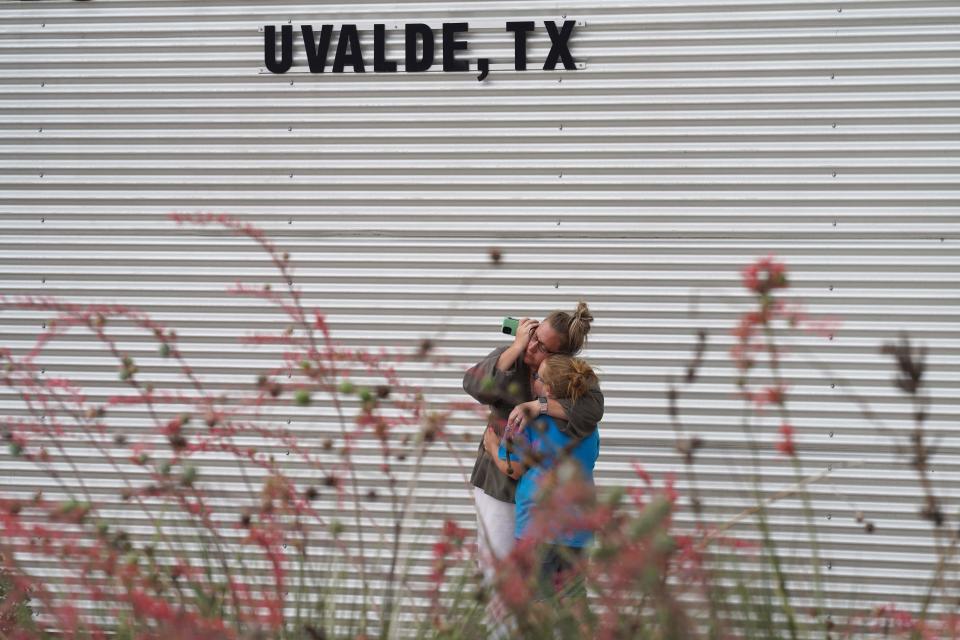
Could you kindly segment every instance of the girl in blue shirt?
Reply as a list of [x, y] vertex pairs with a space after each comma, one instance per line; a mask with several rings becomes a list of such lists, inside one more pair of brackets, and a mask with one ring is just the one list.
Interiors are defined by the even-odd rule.
[[[559, 464], [572, 463], [583, 481], [593, 486], [593, 471], [599, 452], [599, 430], [595, 429], [590, 435], [578, 440], [561, 432], [555, 419], [545, 414], [535, 419], [519, 433], [508, 431], [501, 442], [491, 428], [485, 434], [484, 447], [501, 472], [519, 480], [516, 492], [516, 520], [515, 537], [519, 540], [534, 534], [545, 542], [540, 559], [540, 584], [545, 596], [551, 596], [561, 577], [570, 574], [593, 534], [586, 530], [573, 530], [562, 522], [570, 517], [560, 517], [550, 520], [534, 517], [543, 487]], [[544, 360], [537, 371], [548, 397], [559, 399], [569, 398], [575, 401], [597, 383], [597, 376], [584, 360], [562, 355], [554, 355]], [[535, 520], [540, 524], [541, 531], [531, 531]]]

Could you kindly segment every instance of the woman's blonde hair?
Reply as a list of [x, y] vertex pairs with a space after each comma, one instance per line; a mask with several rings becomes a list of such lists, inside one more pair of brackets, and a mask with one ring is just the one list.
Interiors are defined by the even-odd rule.
[[579, 358], [562, 355], [554, 355], [547, 358], [543, 366], [544, 373], [541, 377], [544, 384], [549, 386], [555, 398], [562, 399], [569, 398], [576, 401], [586, 393], [599, 381], [596, 374], [587, 362]]
[[553, 311], [545, 319], [556, 332], [561, 335], [564, 341], [559, 350], [560, 352], [574, 356], [582, 350], [591, 327], [591, 323], [594, 319], [585, 302], [579, 301], [575, 310], [572, 314], [564, 311]]

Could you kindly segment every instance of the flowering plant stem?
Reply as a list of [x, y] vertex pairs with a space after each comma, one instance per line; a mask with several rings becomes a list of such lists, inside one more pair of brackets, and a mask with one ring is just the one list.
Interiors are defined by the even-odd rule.
[[[790, 451], [789, 455], [794, 472], [794, 477], [803, 506], [804, 515], [809, 536], [813, 558], [814, 584], [816, 603], [816, 616], [826, 632], [830, 632], [825, 614], [822, 586], [822, 575], [819, 546], [813, 511], [807, 486], [803, 481], [804, 475], [802, 464], [793, 447], [791, 439], [789, 446]], [[769, 321], [764, 327], [769, 366], [772, 373], [775, 388], [782, 390], [786, 388], [781, 371], [778, 345], [776, 339], [775, 330]], [[785, 429], [790, 429], [790, 417], [786, 399], [782, 394], [777, 405], [780, 419]], [[791, 431], [786, 431], [783, 436], [788, 439], [792, 438]], [[769, 304], [765, 299], [761, 304]]]

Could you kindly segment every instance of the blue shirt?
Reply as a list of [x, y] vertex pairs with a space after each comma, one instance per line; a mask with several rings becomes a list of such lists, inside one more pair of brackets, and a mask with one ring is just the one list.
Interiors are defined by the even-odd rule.
[[[526, 452], [532, 452], [540, 462], [526, 470], [518, 483], [516, 493], [516, 519], [515, 538], [521, 538], [532, 521], [531, 512], [535, 508], [538, 489], [542, 479], [559, 460], [564, 447], [574, 439], [560, 432], [553, 417], [542, 415], [513, 438], [513, 450], [509, 455], [509, 460], [516, 461], [522, 460]], [[599, 454], [599, 429], [595, 429], [591, 434], [580, 441], [568, 456], [579, 465], [586, 481], [593, 484], [593, 470]], [[593, 536], [590, 531], [575, 531], [556, 536], [553, 543], [576, 547], [585, 546]], [[501, 441], [498, 457], [502, 460], [508, 460], [505, 442]], [[537, 427], [536, 422], [542, 422], [543, 430]]]

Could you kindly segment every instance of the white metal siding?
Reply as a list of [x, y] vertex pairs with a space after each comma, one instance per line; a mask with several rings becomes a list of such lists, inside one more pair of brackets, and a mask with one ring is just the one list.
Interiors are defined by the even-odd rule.
[[[307, 303], [327, 313], [334, 336], [348, 345], [415, 349], [422, 338], [434, 336], [449, 365], [406, 367], [435, 400], [462, 399], [461, 371], [501, 340], [495, 332], [502, 314], [541, 316], [586, 298], [598, 319], [586, 356], [599, 367], [607, 403], [597, 481], [604, 486], [636, 482], [630, 463], [639, 459], [658, 479], [676, 471], [681, 492], [686, 485], [666, 409], [666, 382], [682, 375], [700, 327], [711, 332], [702, 378], [680, 398], [684, 426], [707, 441], [696, 468], [708, 513], [732, 515], [748, 504], [749, 451], [741, 428], [727, 333], [743, 305], [738, 270], [754, 257], [773, 253], [788, 262], [794, 297], [814, 313], [841, 318], [844, 327], [832, 337], [799, 340], [870, 402], [890, 434], [878, 433], [829, 377], [796, 353], [785, 357], [798, 444], [807, 473], [851, 462], [811, 488], [828, 590], [838, 616], [890, 601], [919, 603], [932, 572], [931, 526], [919, 518], [920, 493], [905, 451], [913, 409], [892, 389], [892, 364], [877, 349], [904, 330], [929, 349], [930, 436], [938, 443], [931, 473], [954, 529], [960, 505], [960, 284], [960, 191], [960, 5], [937, 1], [715, 1], [281, 3], [96, 1], [0, 2], [0, 282], [5, 296], [54, 295], [79, 303], [111, 301], [137, 306], [178, 331], [184, 352], [210, 387], [235, 394], [280, 352], [240, 345], [238, 338], [284, 327], [265, 306], [225, 293], [234, 282], [276, 282], [274, 271], [250, 243], [212, 229], [176, 228], [169, 212], [223, 212], [257, 224], [290, 254]], [[279, 76], [264, 72], [262, 25], [356, 23], [372, 68], [372, 23], [388, 24], [389, 58], [402, 60], [402, 24], [469, 21], [470, 54], [494, 59], [491, 75], [482, 83], [471, 73], [367, 74], [309, 74], [299, 45], [295, 70]], [[429, 546], [444, 516], [472, 524], [472, 504], [454, 457], [436, 448], [417, 491], [418, 506], [406, 551], [419, 575], [429, 571]], [[51, 345], [43, 362], [49, 372], [82, 381], [93, 403], [121, 391], [114, 362], [90, 336], [75, 332]], [[83, 473], [134, 532], [149, 535], [149, 525], [119, 501], [116, 473], [82, 442], [71, 442]], [[810, 561], [800, 502], [783, 499], [770, 512], [795, 575], [807, 575]], [[271, 413], [314, 447], [339, 429], [331, 408], [292, 409], [283, 401]], [[549, 46], [542, 20], [578, 20], [571, 47], [582, 69], [537, 71]], [[757, 426], [765, 494], [772, 494], [794, 481], [789, 464], [773, 453], [777, 422]], [[3, 493], [24, 496], [57, 489], [35, 468], [1, 453]], [[161, 383], [186, 389], [149, 340], [127, 327], [122, 345]], [[3, 344], [24, 355], [45, 319], [40, 313], [5, 312], [0, 318]], [[232, 520], [245, 485], [235, 468], [210, 462], [200, 480], [215, 488]], [[527, 72], [512, 71], [513, 42], [504, 22], [536, 19]], [[377, 442], [358, 444], [357, 460], [367, 487], [382, 488]], [[469, 469], [482, 425], [464, 420], [452, 429], [470, 440], [455, 446]], [[133, 409], [122, 415], [131, 435], [151, 429], [147, 414]], [[22, 406], [5, 386], [0, 393], [0, 413], [20, 416]], [[871, 536], [853, 518], [858, 509], [877, 525]], [[301, 464], [289, 469], [306, 483], [318, 479]], [[490, 247], [502, 249], [503, 265], [489, 266]], [[338, 506], [328, 499], [320, 511], [334, 517]], [[383, 498], [369, 508], [389, 510]]]

